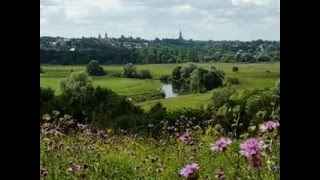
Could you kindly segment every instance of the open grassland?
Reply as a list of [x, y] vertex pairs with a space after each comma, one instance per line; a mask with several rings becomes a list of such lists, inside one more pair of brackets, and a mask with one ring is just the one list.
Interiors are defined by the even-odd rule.
[[[247, 89], [270, 87], [274, 86], [276, 81], [280, 78], [280, 64], [278, 63], [241, 64], [233, 63], [204, 63], [198, 65], [209, 70], [211, 66], [213, 66], [224, 71], [226, 75], [225, 80], [229, 77], [237, 77], [241, 83], [236, 88], [241, 92]], [[142, 69], [146, 69], [150, 71], [153, 77], [151, 80], [129, 79], [116, 77], [110, 77], [109, 75], [98, 77], [92, 77], [93, 83], [96, 86], [100, 85], [100, 86], [109, 88], [121, 95], [132, 95], [141, 94], [160, 91], [161, 87], [161, 83], [158, 79], [162, 76], [166, 75], [170, 76], [172, 71], [178, 64], [148, 64], [146, 65], [136, 65], [138, 71]], [[169, 109], [175, 109], [185, 107], [198, 107], [207, 103], [210, 97], [210, 92], [206, 93], [200, 94], [192, 94], [180, 96], [174, 98], [157, 100], [152, 100], [139, 103], [137, 104], [145, 109], [149, 109], [154, 104], [159, 101], [163, 103], [163, 105]], [[40, 75], [40, 86], [45, 87], [50, 87], [56, 90], [56, 94], [60, 94], [59, 87], [59, 83], [60, 79], [70, 75], [73, 70], [73, 72], [80, 71], [85, 71], [85, 65], [70, 66], [50, 65], [42, 65], [45, 73]], [[116, 73], [121, 73], [124, 65], [105, 65], [103, 67], [107, 74]], [[232, 72], [232, 67], [237, 66], [240, 70], [237, 72]]]

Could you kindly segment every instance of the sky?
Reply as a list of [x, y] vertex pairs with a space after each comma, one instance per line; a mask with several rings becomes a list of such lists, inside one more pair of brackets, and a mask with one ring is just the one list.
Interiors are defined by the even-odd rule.
[[177, 38], [181, 29], [184, 39], [203, 40], [238, 40], [247, 41], [260, 39], [267, 40], [280, 40], [280, 0], [40, 0], [40, 36], [58, 36], [72, 38], [83, 37], [98, 37], [99, 32], [103, 37], [106, 31], [109, 37], [131, 36], [135, 38], [140, 37], [144, 39], [167, 38]]

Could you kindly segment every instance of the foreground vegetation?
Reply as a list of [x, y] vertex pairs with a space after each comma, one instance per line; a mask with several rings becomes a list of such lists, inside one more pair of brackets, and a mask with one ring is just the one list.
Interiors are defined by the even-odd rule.
[[[162, 123], [162, 134], [158, 139], [151, 138], [153, 126], [149, 125], [149, 137], [141, 136], [136, 134], [126, 135], [125, 131], [116, 134], [110, 129], [100, 130], [92, 129], [87, 125], [79, 123], [69, 116], [59, 117], [57, 112], [55, 117], [49, 118], [41, 125], [40, 140], [41, 145], [40, 164], [40, 176], [48, 180], [55, 179], [199, 179], [280, 179], [279, 159], [280, 147], [278, 126], [279, 119], [266, 122], [258, 126], [250, 126], [247, 133], [243, 134], [238, 138], [232, 133], [227, 133], [219, 125], [202, 128], [197, 125], [193, 118], [181, 118], [175, 121], [175, 126], [167, 126], [166, 122]], [[194, 170], [189, 164], [193, 164]]]

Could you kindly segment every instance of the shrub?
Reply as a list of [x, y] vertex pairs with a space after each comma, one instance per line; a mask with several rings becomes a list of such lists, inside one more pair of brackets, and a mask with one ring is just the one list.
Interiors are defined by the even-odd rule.
[[96, 76], [101, 76], [106, 74], [102, 67], [99, 65], [98, 61], [92, 60], [87, 64], [86, 69], [89, 75]]
[[237, 66], [233, 66], [232, 69], [233, 72], [238, 72], [239, 68]]
[[128, 78], [132, 78], [137, 77], [137, 73], [136, 68], [132, 63], [127, 63], [124, 67], [123, 71], [122, 72], [122, 77]]
[[239, 84], [239, 79], [236, 77], [229, 77], [227, 80], [227, 84], [229, 84], [234, 85]]
[[273, 115], [279, 115], [280, 99], [280, 95], [275, 91], [271, 89], [259, 89], [247, 90], [239, 97], [234, 88], [228, 87], [219, 89], [213, 91], [210, 101], [206, 109], [206, 113], [211, 114], [211, 119], [209, 124], [215, 125], [216, 124], [220, 124], [225, 132], [231, 132], [237, 137], [248, 129], [249, 126], [256, 126], [266, 120], [272, 119]]
[[42, 102], [47, 102], [52, 99], [54, 98], [54, 90], [50, 88], [44, 88], [40, 87], [40, 104], [42, 104]]
[[79, 101], [83, 96], [85, 91], [90, 88], [93, 87], [92, 82], [87, 73], [82, 71], [78, 71], [80, 72], [72, 72], [70, 76], [65, 78], [60, 81], [60, 87], [62, 94], [63, 95], [68, 99], [75, 102]]
[[266, 70], [266, 73], [272, 73], [268, 70]]
[[42, 67], [40, 65], [40, 73], [44, 73], [44, 71]]
[[152, 77], [152, 76], [149, 70], [142, 70], [141, 70], [139, 75], [138, 73], [138, 78], [145, 79], [151, 79]]
[[54, 109], [53, 106], [54, 105], [50, 102], [54, 99], [55, 96], [54, 95], [54, 90], [50, 88], [44, 88], [40, 87], [40, 117], [44, 114], [50, 112]]

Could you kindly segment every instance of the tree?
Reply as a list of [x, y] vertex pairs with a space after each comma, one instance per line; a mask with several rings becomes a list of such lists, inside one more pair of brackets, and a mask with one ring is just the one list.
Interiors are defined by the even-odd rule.
[[204, 92], [208, 90], [222, 86], [224, 77], [224, 72], [214, 67], [211, 67], [210, 71], [203, 68], [199, 67], [192, 63], [188, 63], [185, 67], [178, 66], [173, 70], [172, 75], [172, 82], [173, 88], [177, 91], [186, 93], [189, 92]]
[[269, 54], [265, 53], [261, 53], [257, 56], [256, 61], [259, 62], [263, 62], [270, 61], [271, 58], [270, 58]]
[[208, 73], [204, 74], [203, 81], [204, 81], [203, 83], [205, 87], [207, 90], [211, 90], [215, 88], [219, 87], [223, 85], [224, 73], [224, 72], [218, 69], [211, 69]]
[[106, 74], [102, 67], [99, 65], [98, 61], [94, 60], [92, 60], [87, 64], [86, 69], [89, 75], [96, 76], [101, 76]]
[[205, 86], [204, 81], [205, 74], [209, 73], [207, 72], [209, 71], [202, 68], [197, 68], [199, 69], [195, 69], [190, 75], [190, 91], [193, 92], [205, 92], [206, 90]]
[[233, 72], [238, 72], [239, 68], [237, 66], [233, 66], [232, 69]]
[[141, 70], [139, 76], [139, 78], [144, 79], [151, 79], [152, 77], [152, 76], [149, 70]]
[[122, 72], [122, 77], [129, 78], [133, 78], [137, 76], [137, 74], [136, 67], [131, 63], [127, 63], [124, 67], [123, 71]]
[[68, 98], [69, 98], [71, 102], [75, 102], [79, 101], [83, 99], [84, 92], [91, 88], [93, 88], [92, 82], [87, 73], [83, 71], [79, 71], [81, 72], [72, 72], [70, 76], [65, 78], [60, 81], [60, 87], [62, 94], [63, 95]]
[[173, 91], [178, 91], [180, 89], [181, 85], [181, 74], [180, 72], [182, 68], [181, 66], [178, 66], [174, 68], [172, 72], [172, 83]]
[[253, 57], [252, 53], [245, 53], [241, 54], [240, 58], [241, 62], [251, 62], [253, 58]]

